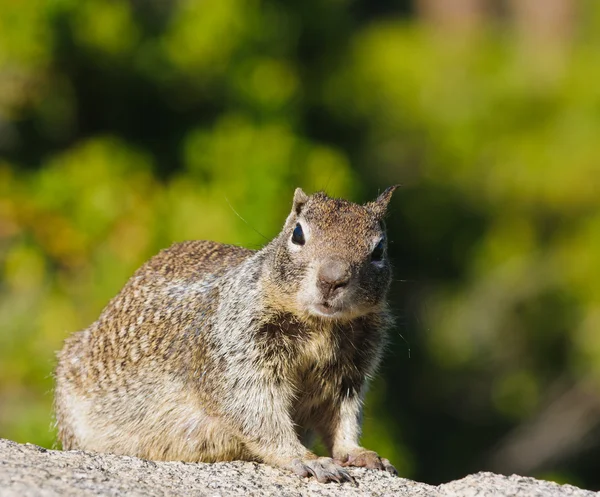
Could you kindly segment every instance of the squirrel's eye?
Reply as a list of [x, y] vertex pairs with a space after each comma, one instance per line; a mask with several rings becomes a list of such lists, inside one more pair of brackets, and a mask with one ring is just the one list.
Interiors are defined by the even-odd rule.
[[297, 223], [293, 231], [292, 238], [292, 242], [295, 244], [300, 245], [304, 245], [305, 241], [304, 234], [301, 225]]
[[384, 251], [384, 241], [385, 240], [381, 239], [373, 250], [371, 254], [371, 261], [376, 262], [378, 262], [382, 260]]

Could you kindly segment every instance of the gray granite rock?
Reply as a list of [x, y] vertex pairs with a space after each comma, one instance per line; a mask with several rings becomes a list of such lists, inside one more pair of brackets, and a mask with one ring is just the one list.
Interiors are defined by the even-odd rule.
[[262, 464], [243, 462], [200, 464], [173, 462], [155, 462], [129, 457], [74, 451], [67, 452], [48, 450], [29, 444], [23, 445], [0, 438], [0, 496], [135, 496], [173, 496], [177, 495], [217, 497], [236, 496], [319, 496], [327, 497], [342, 496], [465, 496], [489, 497], [500, 496], [568, 496], [579, 497], [600, 495], [573, 487], [517, 476], [506, 477], [489, 473], [480, 473], [436, 487], [374, 471], [355, 468], [351, 471], [357, 482], [357, 487], [350, 484], [321, 484], [311, 479], [304, 479], [284, 471]]

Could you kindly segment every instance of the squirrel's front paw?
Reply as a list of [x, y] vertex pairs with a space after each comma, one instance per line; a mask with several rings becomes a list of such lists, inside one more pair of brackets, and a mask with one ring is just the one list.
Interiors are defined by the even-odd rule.
[[303, 477], [313, 476], [321, 483], [325, 483], [333, 481], [340, 483], [347, 481], [356, 484], [354, 478], [344, 469], [335, 463], [333, 459], [326, 457], [321, 457], [314, 459], [294, 459], [291, 463], [290, 468], [297, 474]]
[[383, 470], [397, 476], [398, 472], [389, 460], [380, 457], [376, 452], [364, 449], [357, 449], [348, 453], [345, 457], [340, 459], [339, 462], [344, 466], [349, 466], [362, 467], [372, 469]]

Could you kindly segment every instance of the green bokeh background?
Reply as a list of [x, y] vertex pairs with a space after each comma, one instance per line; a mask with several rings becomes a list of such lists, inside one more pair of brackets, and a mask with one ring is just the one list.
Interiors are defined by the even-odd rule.
[[0, 437], [52, 447], [55, 439], [51, 410], [54, 355], [67, 335], [88, 326], [143, 260], [177, 240], [208, 239], [258, 248], [277, 233], [287, 214], [295, 186], [364, 202], [392, 183], [402, 184], [392, 203], [388, 222], [395, 273], [391, 302], [398, 320], [384, 366], [367, 399], [363, 443], [391, 459], [402, 475], [436, 484], [481, 469], [528, 474], [600, 489], [597, 462], [600, 456], [600, 4], [581, 1], [571, 36], [557, 44], [528, 41], [510, 22], [490, 21], [465, 31], [447, 31], [417, 16], [411, 2], [372, 0], [222, 0], [216, 1], [0, 0]]

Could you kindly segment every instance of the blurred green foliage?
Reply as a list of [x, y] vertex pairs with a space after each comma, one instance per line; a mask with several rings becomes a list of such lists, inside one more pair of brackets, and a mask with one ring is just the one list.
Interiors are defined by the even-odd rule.
[[[277, 233], [289, 209], [294, 186], [363, 201], [391, 183], [403, 183], [389, 218], [392, 257], [397, 271], [391, 301], [399, 318], [389, 355], [366, 403], [364, 443], [390, 458], [404, 475], [434, 482], [484, 468], [484, 460], [506, 433], [542, 413], [557, 383], [600, 385], [600, 156], [596, 139], [600, 136], [600, 9], [589, 1], [574, 38], [562, 49], [528, 46], [505, 25], [454, 37], [404, 15], [405, 5], [384, 2], [386, 16], [367, 1], [269, 1], [169, 2], [0, 0], [0, 436], [50, 447], [54, 442], [51, 412], [53, 355], [67, 335], [89, 325], [132, 273], [146, 258], [177, 240], [204, 238], [257, 248]], [[538, 474], [600, 487], [588, 458], [560, 458]], [[591, 438], [583, 454], [600, 454], [600, 440]]]

